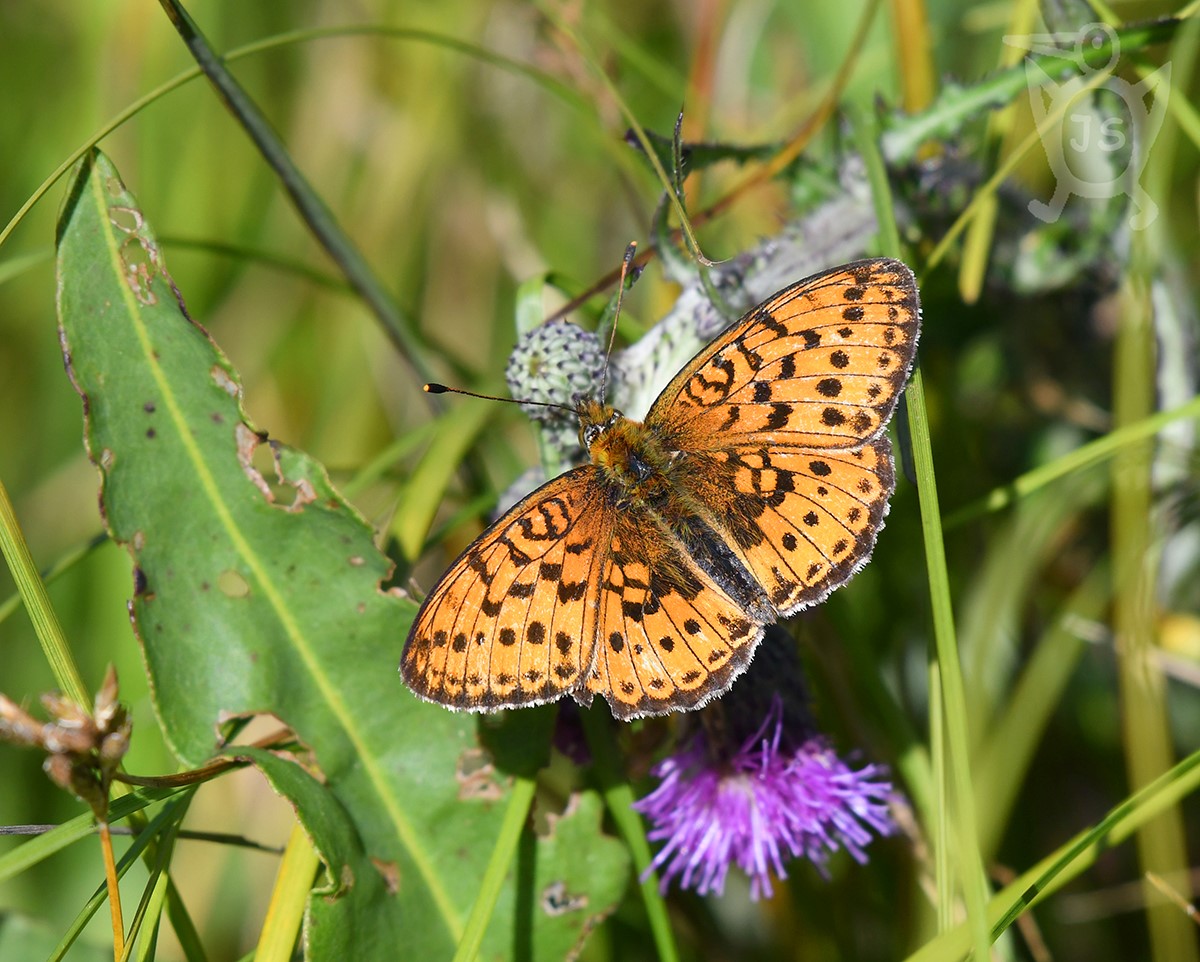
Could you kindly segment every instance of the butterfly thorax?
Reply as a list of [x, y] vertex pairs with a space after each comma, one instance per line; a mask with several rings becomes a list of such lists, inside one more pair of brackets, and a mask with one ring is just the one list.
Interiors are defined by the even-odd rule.
[[581, 444], [587, 448], [592, 462], [610, 488], [616, 491], [622, 500], [633, 500], [643, 503], [656, 501], [670, 489], [667, 472], [673, 459], [671, 453], [662, 446], [657, 436], [642, 423], [628, 419], [612, 407], [593, 400], [581, 400], [578, 405]]
[[[723, 541], [711, 512], [690, 492], [687, 455], [674, 447], [656, 426], [630, 420], [611, 407], [590, 400], [578, 403], [581, 442], [588, 448], [592, 463], [613, 507], [631, 523], [647, 529], [655, 528], [671, 543], [681, 546], [694, 563], [746, 612], [762, 623], [775, 617], [765, 594]], [[666, 547], [653, 556], [655, 575], [687, 580], [684, 563]]]

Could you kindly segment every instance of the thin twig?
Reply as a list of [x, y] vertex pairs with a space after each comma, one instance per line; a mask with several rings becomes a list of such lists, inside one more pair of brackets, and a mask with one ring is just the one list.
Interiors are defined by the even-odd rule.
[[108, 890], [113, 932], [113, 946], [115, 962], [120, 962], [124, 952], [124, 931], [119, 883], [113, 851], [111, 833], [107, 821], [102, 821], [98, 825], [104, 862], [106, 882]]

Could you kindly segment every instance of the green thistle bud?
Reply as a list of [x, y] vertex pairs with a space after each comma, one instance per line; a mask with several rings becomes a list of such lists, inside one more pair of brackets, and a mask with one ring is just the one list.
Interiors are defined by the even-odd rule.
[[[524, 400], [564, 405], [572, 409], [577, 395], [592, 395], [599, 390], [605, 360], [603, 347], [598, 336], [566, 320], [557, 320], [534, 328], [520, 337], [510, 357], [506, 372], [506, 379], [512, 396]], [[542, 426], [544, 438], [569, 463], [577, 462], [580, 456], [577, 439], [578, 422], [570, 410], [523, 405], [523, 409], [530, 418]]]

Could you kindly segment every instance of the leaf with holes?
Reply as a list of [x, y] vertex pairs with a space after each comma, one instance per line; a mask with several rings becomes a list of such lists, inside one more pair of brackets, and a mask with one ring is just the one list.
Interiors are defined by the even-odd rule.
[[[337, 877], [354, 879], [346, 897], [312, 899], [306, 932], [313, 957], [383, 958], [403, 943], [406, 957], [447, 958], [460, 937], [501, 822], [508, 783], [489, 768], [464, 775], [466, 761], [480, 751], [474, 719], [419, 702], [400, 684], [395, 665], [416, 606], [398, 593], [380, 590], [391, 564], [374, 546], [370, 529], [332, 486], [322, 465], [258, 431], [242, 410], [240, 378], [203, 328], [187, 316], [152, 230], [107, 158], [95, 151], [84, 160], [66, 199], [58, 228], [58, 306], [66, 370], [84, 402], [86, 447], [102, 478], [102, 509], [111, 536], [129, 549], [134, 565], [133, 620], [152, 682], [156, 710], [169, 742], [186, 765], [200, 765], [219, 748], [218, 726], [230, 717], [269, 712], [291, 727], [312, 752], [328, 790], [351, 818], [362, 849], [342, 852]], [[489, 955], [505, 954], [514, 942], [510, 915], [494, 917], [484, 948]], [[494, 782], [492, 791], [462, 793], [466, 778]]]

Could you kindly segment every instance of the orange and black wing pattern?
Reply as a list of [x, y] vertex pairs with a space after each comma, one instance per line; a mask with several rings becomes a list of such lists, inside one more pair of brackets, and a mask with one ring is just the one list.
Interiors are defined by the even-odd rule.
[[419, 610], [401, 657], [403, 677], [418, 695], [455, 709], [482, 710], [538, 704], [569, 693], [585, 704], [600, 693], [622, 720], [697, 707], [724, 692], [749, 662], [768, 622], [823, 599], [868, 560], [895, 486], [890, 446], [884, 431], [914, 360], [921, 316], [913, 274], [899, 261], [877, 258], [832, 269], [784, 289], [731, 326], [675, 376], [640, 426], [596, 402], [579, 407], [581, 424], [598, 432], [591, 448], [594, 463], [568, 472], [534, 492], [487, 531], [451, 566]]
[[782, 616], [824, 600], [830, 592], [846, 582], [869, 559], [894, 486], [893, 467], [887, 436], [849, 450], [817, 450], [746, 448], [709, 452], [680, 459], [686, 483], [703, 505], [711, 525], [763, 589], [775, 610]]
[[482, 711], [544, 703], [584, 684], [593, 659], [599, 601], [599, 573], [609, 553], [613, 511], [591, 465], [572, 470], [539, 488], [494, 524], [455, 561], [425, 600], [413, 624], [402, 654], [401, 669], [405, 681], [418, 695], [452, 708]]
[[660, 527], [660, 522], [645, 510], [632, 505], [616, 514], [611, 549], [601, 568], [596, 656], [588, 681], [585, 702], [596, 692], [605, 696], [615, 717], [627, 720], [640, 716], [694, 708], [723, 693], [748, 664], [765, 627], [775, 616], [758, 589], [743, 579], [720, 579], [700, 565], [681, 541]]
[[920, 324], [919, 298], [911, 270], [897, 260], [879, 259], [852, 263], [814, 276], [781, 291], [730, 327], [681, 371], [651, 408], [646, 425], [680, 454], [672, 475], [706, 511], [713, 525], [783, 615], [819, 602], [868, 561], [895, 485], [890, 445], [884, 431], [913, 364]]
[[782, 290], [729, 327], [676, 376], [652, 406], [645, 422], [672, 446], [686, 452], [754, 446], [812, 448], [854, 448], [880, 435], [903, 389], [914, 358], [920, 322], [917, 288], [911, 271], [898, 260], [876, 259], [856, 262], [818, 274]]

